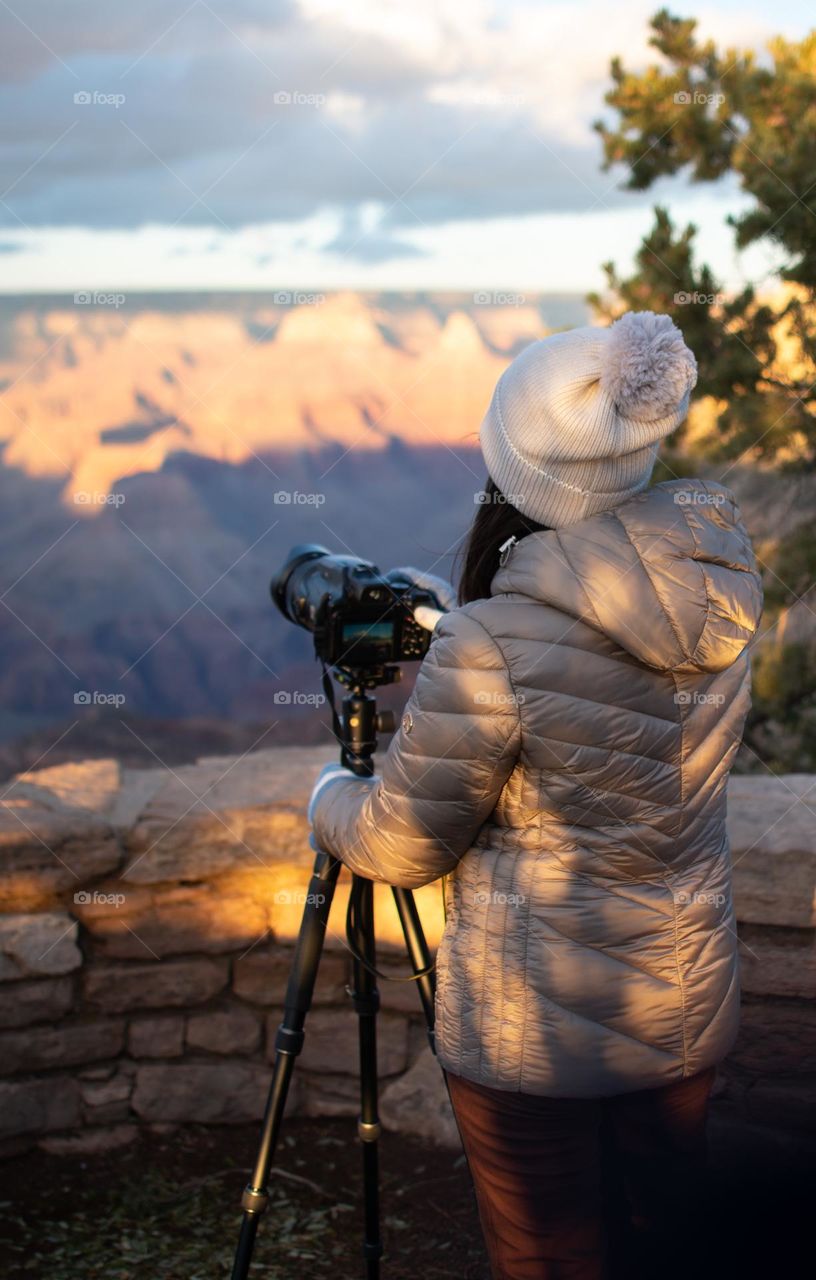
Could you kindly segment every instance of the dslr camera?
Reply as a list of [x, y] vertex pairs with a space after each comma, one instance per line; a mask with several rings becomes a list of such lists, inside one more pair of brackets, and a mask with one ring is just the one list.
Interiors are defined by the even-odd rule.
[[271, 583], [271, 596], [285, 617], [313, 634], [316, 655], [329, 667], [352, 673], [366, 684], [384, 683], [395, 678], [391, 668], [400, 662], [420, 660], [428, 650], [432, 633], [415, 620], [415, 610], [421, 606], [439, 610], [442, 603], [432, 591], [421, 588], [400, 569], [383, 575], [375, 564], [349, 555], [334, 555], [319, 544], [299, 544], [292, 549], [280, 573]]

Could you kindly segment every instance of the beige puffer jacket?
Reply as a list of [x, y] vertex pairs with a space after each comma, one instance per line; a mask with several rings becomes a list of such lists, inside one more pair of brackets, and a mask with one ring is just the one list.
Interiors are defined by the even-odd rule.
[[726, 831], [726, 783], [749, 705], [749, 642], [761, 617], [761, 587], [749, 541], [731, 493], [715, 483], [678, 481], [656, 485], [613, 509], [560, 529], [528, 535], [516, 544], [493, 580], [491, 595], [441, 619], [376, 784], [344, 777], [323, 789], [314, 818], [316, 841], [365, 877], [414, 888], [448, 873], [448, 920], [438, 956], [437, 1047], [443, 1067], [470, 1080], [500, 1089], [555, 1096], [602, 1096], [657, 1086], [697, 1072], [721, 1059], [734, 1042], [739, 1008], [738, 956]]

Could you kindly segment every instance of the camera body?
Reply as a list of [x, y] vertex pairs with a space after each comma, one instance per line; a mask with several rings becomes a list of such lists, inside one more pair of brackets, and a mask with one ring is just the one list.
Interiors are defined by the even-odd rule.
[[439, 603], [431, 591], [419, 588], [397, 570], [383, 576], [375, 564], [348, 555], [334, 555], [318, 544], [301, 544], [293, 548], [279, 576], [271, 583], [271, 595], [285, 617], [313, 634], [316, 655], [330, 667], [375, 674], [396, 663], [421, 660], [430, 645], [431, 633], [414, 620], [414, 610], [422, 604], [436, 609]]

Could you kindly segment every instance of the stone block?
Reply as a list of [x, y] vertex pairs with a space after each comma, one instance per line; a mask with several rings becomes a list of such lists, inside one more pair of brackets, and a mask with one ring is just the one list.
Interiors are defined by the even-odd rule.
[[57, 1077], [52, 1076], [47, 1078], [16, 1081], [0, 1081], [0, 1135], [7, 1136], [30, 1133], [37, 1134], [74, 1128], [80, 1122], [80, 1098], [78, 1082], [69, 1076]]
[[99, 1063], [84, 1067], [76, 1073], [78, 1079], [96, 1082], [109, 1080], [115, 1075], [117, 1068], [117, 1064], [114, 1060], [110, 1062]]
[[84, 1123], [94, 1125], [100, 1124], [108, 1125], [128, 1119], [130, 1098], [133, 1087], [133, 1071], [120, 1069], [115, 1071], [108, 1079], [99, 1081], [85, 1080], [80, 1085]]
[[129, 861], [123, 877], [130, 882], [147, 884], [170, 880], [205, 880], [235, 868], [269, 865], [294, 857], [299, 865], [310, 865], [313, 857], [307, 843], [308, 833], [305, 811], [312, 784], [322, 764], [337, 753], [328, 748], [295, 748], [251, 753], [242, 758], [210, 759], [176, 769], [146, 805], [127, 842]]
[[75, 911], [102, 954], [119, 959], [143, 959], [196, 952], [222, 953], [250, 947], [267, 933], [267, 911], [250, 897], [225, 894], [217, 885], [169, 887], [151, 892], [120, 881], [99, 891], [95, 899], [86, 904], [76, 906]]
[[252, 1054], [261, 1044], [261, 1025], [257, 1016], [240, 1006], [229, 1009], [213, 1010], [190, 1016], [187, 1021], [186, 1039], [188, 1047], [228, 1055]]
[[360, 1091], [359, 1082], [354, 1076], [304, 1072], [299, 1067], [297, 1077], [300, 1087], [300, 1100], [297, 1114], [312, 1117], [325, 1117], [360, 1116]]
[[800, 774], [775, 776], [754, 774], [731, 777], [728, 795], [728, 828], [732, 857], [736, 915], [740, 922], [812, 928], [816, 923], [816, 776]]
[[18, 792], [52, 806], [56, 803], [68, 809], [89, 811], [106, 820], [115, 829], [129, 829], [136, 821], [148, 802], [167, 780], [167, 768], [138, 769], [124, 768], [114, 758], [65, 763], [19, 774], [14, 782]]
[[84, 997], [89, 1004], [105, 1012], [118, 1013], [140, 1009], [189, 1006], [203, 1003], [223, 989], [229, 979], [227, 962], [202, 957], [184, 960], [171, 960], [158, 964], [118, 964], [91, 966], [84, 975]]
[[[235, 961], [232, 989], [242, 998], [260, 1005], [282, 1005], [294, 955], [294, 949], [279, 948], [268, 950], [259, 948]], [[347, 955], [334, 952], [324, 952], [319, 966], [312, 1005], [334, 1004], [346, 999], [345, 989], [350, 969]]]
[[[153, 1123], [231, 1123], [260, 1120], [264, 1112], [271, 1076], [269, 1068], [264, 1065], [236, 1061], [167, 1064], [143, 1064], [138, 1067], [132, 1108], [142, 1120]], [[290, 1092], [290, 1106], [296, 1101], [296, 1088]]]
[[168, 1058], [182, 1056], [184, 1041], [185, 1021], [183, 1015], [136, 1018], [131, 1021], [128, 1030], [128, 1050], [133, 1058]]
[[38, 1026], [0, 1033], [0, 1073], [7, 1075], [19, 1072], [31, 1072], [55, 1067], [76, 1065], [115, 1057], [124, 1046], [124, 1022], [120, 1019], [65, 1023], [50, 1026]]
[[739, 925], [741, 986], [745, 995], [773, 995], [813, 1000], [816, 995], [816, 939], [811, 930], [753, 925]]
[[58, 807], [67, 811], [82, 811], [106, 817], [121, 787], [122, 775], [121, 765], [115, 758], [65, 762], [61, 764], [23, 772], [16, 776], [12, 794], [27, 796], [54, 810]]
[[[122, 850], [113, 827], [106, 819], [84, 807], [85, 794], [80, 790], [75, 796], [48, 785], [48, 770], [19, 776], [6, 790], [0, 808], [0, 911], [39, 910], [54, 905], [93, 878], [114, 872], [122, 858]], [[96, 761], [70, 767], [78, 771], [95, 769]]]
[[39, 912], [32, 914], [19, 913], [0, 915], [0, 980], [68, 974], [82, 965], [82, 954], [77, 944], [78, 924], [72, 917], [62, 912]]
[[[253, 877], [256, 893], [265, 890], [272, 933], [277, 943], [290, 945], [296, 942], [302, 918], [311, 865], [310, 858], [308, 864], [280, 864], [274, 876], [262, 869]], [[407, 962], [404, 939], [391, 888], [384, 884], [376, 884], [374, 891], [376, 938], [379, 953], [391, 963]], [[439, 884], [431, 884], [416, 890], [414, 894], [426, 940], [432, 952], [437, 946], [444, 927], [442, 892]], [[327, 951], [348, 951], [345, 923], [351, 877], [342, 871], [336, 890], [329, 917], [324, 946]]]
[[25, 1026], [33, 1023], [47, 1021], [53, 1022], [63, 1017], [72, 1009], [74, 1001], [74, 988], [72, 979], [68, 977], [26, 980], [5, 984], [0, 992], [0, 1028], [9, 1028]]

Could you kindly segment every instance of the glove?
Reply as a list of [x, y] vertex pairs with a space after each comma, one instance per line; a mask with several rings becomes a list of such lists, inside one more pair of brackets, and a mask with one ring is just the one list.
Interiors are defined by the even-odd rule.
[[307, 809], [307, 821], [312, 825], [317, 801], [320, 794], [327, 786], [343, 777], [349, 777], [351, 772], [338, 763], [332, 763], [323, 767], [318, 775], [310, 797]]
[[379, 774], [364, 778], [359, 777], [339, 763], [332, 763], [323, 767], [318, 776], [311, 794], [307, 809], [307, 819], [310, 825], [313, 825], [317, 805], [319, 798], [325, 789], [341, 779], [353, 778], [358, 781], [363, 781], [374, 784], [379, 780]]
[[405, 580], [417, 587], [432, 593], [442, 611], [448, 612], [456, 608], [457, 604], [456, 592], [452, 585], [442, 578], [410, 566], [390, 570], [385, 576], [386, 580], [392, 582], [399, 580]]

